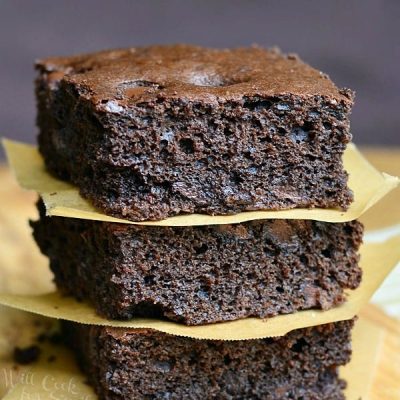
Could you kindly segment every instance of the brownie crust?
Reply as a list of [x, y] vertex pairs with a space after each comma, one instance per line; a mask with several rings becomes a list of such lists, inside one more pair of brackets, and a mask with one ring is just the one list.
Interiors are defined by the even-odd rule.
[[72, 181], [94, 205], [107, 214], [137, 221], [162, 219], [169, 216], [187, 213], [228, 214], [252, 210], [277, 210], [299, 207], [348, 208], [353, 196], [347, 186], [347, 175], [342, 166], [342, 154], [351, 137], [348, 118], [353, 102], [353, 93], [347, 89], [338, 89], [325, 75], [303, 63], [298, 57], [256, 47], [219, 50], [183, 45], [123, 49], [63, 58], [50, 58], [37, 62], [38, 75], [36, 89], [38, 104], [39, 148], [48, 169], [58, 177]]
[[81, 366], [101, 400], [144, 399], [226, 399], [276, 400], [280, 399], [327, 400], [344, 400], [343, 390], [346, 383], [338, 378], [337, 368], [349, 361], [351, 354], [350, 335], [354, 320], [350, 320], [293, 331], [282, 337], [242, 341], [207, 341], [169, 335], [150, 330], [132, 330], [82, 325], [70, 322], [63, 323], [64, 333], [68, 343], [75, 351]]
[[164, 318], [190, 325], [205, 324], [254, 316], [264, 318], [311, 308], [329, 309], [345, 301], [344, 289], [357, 289], [361, 278], [358, 250], [362, 239], [362, 225], [357, 221], [336, 224], [301, 220], [269, 220], [230, 225], [187, 227], [147, 227], [56, 217], [46, 217], [41, 204], [41, 219], [32, 223], [35, 238], [42, 252], [49, 257], [56, 284], [63, 293], [90, 301], [101, 315], [111, 319], [129, 319], [136, 316]]

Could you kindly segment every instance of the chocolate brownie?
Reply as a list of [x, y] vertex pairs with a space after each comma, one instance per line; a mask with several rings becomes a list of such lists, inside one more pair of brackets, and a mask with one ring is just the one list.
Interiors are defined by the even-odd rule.
[[107, 214], [137, 221], [159, 219], [183, 213], [230, 214], [248, 210], [285, 209], [300, 207], [347, 208], [353, 197], [347, 186], [347, 175], [342, 166], [342, 154], [351, 138], [349, 131], [349, 115], [353, 102], [353, 93], [347, 89], [338, 89], [327, 76], [305, 64], [298, 57], [256, 47], [218, 50], [185, 45], [175, 45], [122, 49], [69, 57], [49, 58], [37, 62], [38, 75], [36, 89], [38, 104], [39, 148], [49, 170], [60, 178], [72, 181], [93, 204]]
[[141, 399], [230, 399], [273, 400], [277, 399], [332, 400], [344, 399], [343, 390], [346, 383], [338, 378], [337, 366], [346, 364], [351, 358], [351, 341], [350, 337], [353, 320], [322, 325], [293, 331], [282, 337], [242, 341], [205, 341], [169, 335], [150, 330], [128, 330], [116, 328], [83, 325], [67, 322], [63, 325], [66, 339], [74, 349], [82, 367], [100, 398], [106, 400]]
[[194, 325], [237, 319], [253, 316], [264, 318], [310, 308], [329, 309], [345, 301], [344, 288], [357, 288], [361, 278], [358, 250], [362, 239], [362, 225], [356, 221], [336, 224], [301, 220], [264, 220], [231, 225], [187, 227], [149, 227], [56, 217], [46, 217], [41, 205], [41, 220], [32, 223], [35, 238], [43, 253], [49, 257], [56, 284], [61, 291], [77, 298], [90, 300], [100, 314], [111, 319], [127, 319], [137, 316], [152, 316]]

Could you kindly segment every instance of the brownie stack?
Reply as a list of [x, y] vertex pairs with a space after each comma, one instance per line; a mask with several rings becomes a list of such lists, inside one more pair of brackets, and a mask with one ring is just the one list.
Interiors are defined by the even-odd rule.
[[[201, 213], [220, 215], [253, 210], [281, 210], [291, 208], [348, 208], [352, 200], [341, 158], [350, 139], [349, 116], [354, 97], [351, 91], [337, 88], [328, 77], [300, 61], [298, 57], [256, 47], [226, 50], [177, 45], [125, 49], [64, 58], [52, 58], [37, 62], [39, 74], [37, 81], [39, 148], [49, 172], [78, 186], [82, 195], [105, 214], [136, 221], [158, 220], [182, 214]], [[344, 290], [357, 288], [361, 279], [358, 250], [363, 236], [360, 222], [332, 223], [304, 220], [260, 220], [228, 225], [166, 227], [112, 223], [45, 216], [44, 205], [39, 202], [40, 219], [32, 224], [36, 241], [48, 257], [59, 291], [91, 302], [99, 314], [111, 319], [128, 319], [140, 316], [166, 319], [189, 325], [209, 324], [249, 317], [266, 318], [307, 309], [329, 309], [345, 302]], [[64, 323], [65, 335], [101, 399], [343, 399], [344, 382], [338, 378], [337, 367], [349, 362], [352, 321], [345, 321], [293, 331], [282, 337], [233, 342], [196, 340], [145, 329], [130, 330]]]

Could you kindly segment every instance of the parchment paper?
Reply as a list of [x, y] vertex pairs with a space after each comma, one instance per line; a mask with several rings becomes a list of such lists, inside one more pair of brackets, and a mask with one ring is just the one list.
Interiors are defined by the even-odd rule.
[[[92, 388], [86, 384], [86, 378], [80, 371], [71, 352], [62, 345], [54, 345], [47, 341], [43, 343], [36, 343], [38, 335], [44, 333], [48, 335], [58, 330], [57, 321], [36, 315], [2, 307], [0, 317], [0, 399], [34, 400], [93, 400], [98, 399]], [[27, 366], [17, 365], [13, 362], [13, 350], [15, 346], [23, 347], [32, 345], [37, 344], [41, 350], [38, 361]]]
[[18, 181], [23, 188], [39, 192], [46, 206], [47, 214], [51, 216], [58, 216], [143, 225], [170, 226], [184, 226], [228, 224], [260, 219], [310, 219], [329, 222], [341, 222], [353, 220], [357, 218], [398, 185], [400, 179], [377, 171], [359, 152], [354, 145], [350, 144], [344, 154], [344, 165], [349, 174], [349, 186], [353, 191], [355, 200], [346, 212], [335, 209], [322, 209], [318, 208], [310, 209], [295, 209], [276, 211], [255, 211], [226, 216], [212, 216], [201, 214], [182, 215], [165, 219], [160, 221], [133, 222], [108, 216], [95, 209], [89, 202], [81, 197], [77, 188], [69, 183], [56, 179], [47, 172], [44, 166], [43, 160], [38, 151], [34, 146], [3, 139], [3, 144], [11, 167], [15, 174]]
[[267, 319], [252, 318], [200, 326], [188, 326], [172, 322], [153, 319], [137, 318], [127, 321], [108, 320], [97, 315], [94, 309], [89, 303], [79, 302], [70, 297], [65, 297], [56, 292], [35, 296], [8, 294], [0, 294], [0, 304], [49, 317], [73, 321], [81, 323], [130, 328], [149, 328], [176, 335], [202, 339], [234, 340], [251, 339], [275, 336], [281, 336], [292, 330], [342, 320], [351, 319], [357, 314], [361, 307], [365, 305], [384, 279], [400, 260], [400, 235], [383, 243], [365, 244], [361, 248], [361, 267], [363, 271], [363, 279], [359, 288], [348, 292], [347, 302], [337, 307], [326, 311], [316, 310], [300, 311], [292, 314], [282, 315]]
[[[20, 366], [16, 368], [12, 361], [12, 350], [14, 345], [26, 345], [32, 342], [19, 339], [19, 332], [23, 331], [26, 337], [34, 338], [38, 333], [43, 332], [43, 326], [48, 332], [56, 322], [52, 320], [27, 313], [10, 309], [4, 309], [0, 315], [0, 343], [4, 344], [4, 349], [0, 357], [0, 382], [3, 387], [0, 397], [4, 400], [52, 400], [56, 399], [69, 400], [93, 400], [98, 399], [92, 388], [86, 384], [86, 378], [78, 369], [72, 353], [63, 347], [49, 344], [40, 344], [42, 352], [37, 363], [24, 367]], [[377, 357], [380, 348], [383, 335], [379, 328], [361, 317], [356, 323], [352, 335], [352, 342], [353, 354], [350, 363], [340, 369], [340, 376], [345, 379], [348, 383], [345, 393], [348, 400], [366, 399], [373, 380]], [[50, 356], [52, 361], [48, 362]]]

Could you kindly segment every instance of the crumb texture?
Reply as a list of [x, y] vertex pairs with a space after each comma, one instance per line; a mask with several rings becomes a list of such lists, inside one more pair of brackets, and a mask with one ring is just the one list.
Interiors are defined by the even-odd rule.
[[314, 400], [344, 400], [343, 390], [346, 383], [338, 378], [337, 367], [348, 362], [351, 354], [350, 333], [354, 321], [343, 321], [335, 323], [293, 331], [282, 337], [243, 341], [205, 341], [168, 335], [149, 330], [125, 330], [75, 324], [68, 322], [64, 323], [64, 332], [68, 342], [75, 350], [81, 365], [99, 396], [103, 400], [149, 399], [222, 399], [275, 400], [279, 399]]
[[50, 171], [63, 179], [71, 180], [94, 205], [107, 214], [133, 220], [152, 220], [185, 213], [229, 214], [243, 211], [303, 207], [329, 207], [347, 209], [353, 197], [347, 186], [347, 175], [342, 166], [342, 154], [351, 137], [349, 130], [349, 116], [353, 100], [352, 91], [336, 88], [329, 78], [305, 64], [298, 58], [259, 48], [219, 50], [188, 46], [155, 46], [144, 48], [119, 50], [65, 58], [53, 58], [37, 62], [39, 74], [36, 87], [38, 103], [39, 148]]
[[34, 235], [43, 253], [49, 257], [56, 284], [61, 291], [81, 299], [90, 300], [100, 314], [112, 319], [127, 319], [137, 316], [152, 316], [194, 325], [237, 319], [253, 316], [264, 318], [310, 308], [329, 309], [345, 301], [344, 289], [357, 289], [361, 279], [358, 250], [362, 239], [362, 225], [358, 222], [332, 224], [322, 222], [298, 220], [264, 220], [232, 225], [189, 227], [145, 227], [56, 217], [46, 218], [41, 204], [41, 220], [33, 223]]

